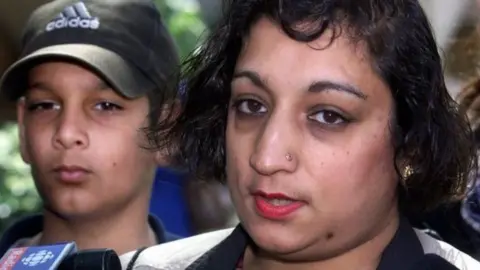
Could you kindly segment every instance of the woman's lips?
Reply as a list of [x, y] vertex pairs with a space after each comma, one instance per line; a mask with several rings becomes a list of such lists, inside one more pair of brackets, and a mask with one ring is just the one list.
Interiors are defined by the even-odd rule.
[[261, 216], [267, 219], [274, 220], [283, 220], [288, 218], [292, 214], [305, 205], [305, 201], [298, 200], [290, 197], [285, 194], [281, 193], [267, 193], [262, 191], [258, 191], [253, 194], [257, 213]]

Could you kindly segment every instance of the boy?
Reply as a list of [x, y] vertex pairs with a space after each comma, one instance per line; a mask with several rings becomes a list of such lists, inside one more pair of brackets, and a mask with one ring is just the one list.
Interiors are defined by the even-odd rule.
[[176, 99], [176, 73], [179, 64], [175, 47], [154, 4], [148, 0], [55, 0], [40, 7], [31, 15], [22, 38], [22, 57], [8, 69], [1, 80], [1, 90], [9, 99], [18, 100], [17, 108], [22, 157], [31, 167], [35, 184], [44, 203], [43, 215], [30, 217], [15, 224], [5, 232], [0, 242], [0, 255], [13, 246], [43, 245], [64, 241], [75, 241], [79, 249], [112, 248], [119, 254], [172, 240], [173, 236], [165, 232], [160, 221], [147, 212], [156, 166], [166, 163], [161, 153], [149, 150], [149, 140], [144, 131], [146, 127], [163, 119], [167, 103]]

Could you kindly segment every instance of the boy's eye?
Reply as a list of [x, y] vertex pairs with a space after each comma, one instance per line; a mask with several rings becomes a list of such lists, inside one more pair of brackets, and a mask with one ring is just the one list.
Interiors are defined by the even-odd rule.
[[110, 111], [120, 110], [124, 109], [120, 106], [114, 103], [110, 102], [101, 102], [95, 105], [95, 109], [103, 111]]
[[60, 105], [53, 102], [37, 102], [28, 105], [27, 108], [28, 111], [37, 111], [54, 110], [58, 110], [60, 109]]

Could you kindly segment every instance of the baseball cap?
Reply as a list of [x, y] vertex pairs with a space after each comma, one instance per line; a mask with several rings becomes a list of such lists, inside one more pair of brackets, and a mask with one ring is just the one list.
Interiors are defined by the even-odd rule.
[[114, 88], [118, 93], [128, 98], [134, 98], [145, 95], [149, 91], [166, 88], [174, 91], [176, 84], [174, 77], [179, 65], [179, 60], [174, 42], [164, 24], [157, 8], [151, 0], [55, 0], [42, 5], [31, 14], [23, 33], [21, 54], [19, 60], [9, 67], [0, 80], [0, 91], [10, 99], [15, 100], [23, 96], [26, 90], [28, 72], [33, 66], [46, 61], [57, 60], [73, 61], [86, 67], [95, 72]]

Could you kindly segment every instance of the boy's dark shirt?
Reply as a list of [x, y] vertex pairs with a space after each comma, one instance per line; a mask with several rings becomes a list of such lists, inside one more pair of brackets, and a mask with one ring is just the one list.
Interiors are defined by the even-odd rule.
[[[30, 239], [42, 232], [43, 228], [43, 215], [33, 215], [22, 219], [16, 222], [11, 226], [1, 235], [0, 242], [0, 258], [4, 255], [8, 249], [12, 248], [12, 246], [17, 244], [19, 240], [26, 239]], [[157, 243], [160, 244], [167, 242], [173, 241], [179, 239], [179, 237], [170, 233], [165, 230], [163, 225], [160, 219], [153, 215], [149, 215], [149, 223], [157, 238]]]

